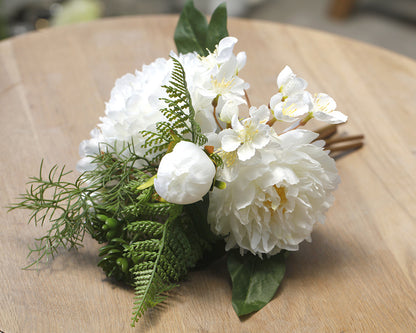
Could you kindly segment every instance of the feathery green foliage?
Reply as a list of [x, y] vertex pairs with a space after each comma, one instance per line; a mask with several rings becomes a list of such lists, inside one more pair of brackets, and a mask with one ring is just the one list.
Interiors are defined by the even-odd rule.
[[53, 166], [45, 178], [43, 174], [43, 160], [40, 166], [39, 175], [30, 178], [28, 183], [29, 187], [24, 194], [19, 197], [19, 202], [11, 205], [8, 210], [21, 209], [27, 209], [31, 211], [28, 223], [32, 222], [36, 225], [40, 224], [42, 226], [49, 221], [51, 225], [46, 234], [36, 240], [35, 248], [31, 248], [29, 254], [37, 254], [37, 258], [29, 265], [26, 268], [38, 263], [43, 259], [53, 258], [60, 246], [68, 249], [80, 247], [86, 231], [91, 232], [93, 228], [93, 222], [89, 213], [92, 200], [91, 194], [94, 192], [94, 187], [85, 188], [83, 179], [79, 178], [74, 182], [64, 180], [72, 171], [66, 171], [65, 166], [60, 169], [57, 165]]

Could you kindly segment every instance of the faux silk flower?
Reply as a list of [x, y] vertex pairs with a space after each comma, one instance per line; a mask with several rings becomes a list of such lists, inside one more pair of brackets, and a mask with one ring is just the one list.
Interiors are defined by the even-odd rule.
[[254, 156], [256, 149], [263, 148], [270, 140], [270, 132], [271, 128], [266, 124], [269, 119], [270, 112], [267, 106], [263, 105], [258, 108], [252, 106], [249, 111], [250, 117], [245, 119], [241, 123], [238, 119], [237, 115], [233, 116], [231, 124], [232, 128], [221, 131], [219, 139], [221, 140], [221, 149], [228, 153], [230, 152], [237, 151], [237, 155], [240, 160], [244, 161]]
[[193, 143], [185, 141], [181, 141], [175, 145], [173, 151], [165, 155], [160, 162], [156, 178], [154, 184], [156, 192], [165, 200], [172, 203], [184, 205], [193, 203], [202, 200], [203, 196], [208, 192], [212, 184], [216, 171], [213, 163], [202, 149]]
[[323, 150], [322, 145], [312, 143], [318, 134], [305, 130], [294, 130], [279, 136], [262, 149], [257, 149], [254, 157], [246, 161], [240, 161], [237, 177], [231, 182], [226, 181], [226, 188], [222, 190], [214, 189], [210, 196], [210, 205], [208, 213], [208, 220], [214, 233], [224, 236], [227, 242], [226, 249], [237, 247], [243, 252], [247, 251], [260, 256], [264, 254], [273, 255], [284, 249], [292, 251], [297, 250], [300, 243], [305, 240], [310, 241], [313, 225], [317, 222], [323, 223], [325, 219], [324, 214], [333, 202], [332, 192], [336, 189], [339, 179], [334, 160], [328, 156], [328, 152]]

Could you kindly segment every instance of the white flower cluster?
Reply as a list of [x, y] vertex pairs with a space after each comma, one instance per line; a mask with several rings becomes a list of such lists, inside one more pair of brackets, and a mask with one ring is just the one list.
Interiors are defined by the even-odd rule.
[[[313, 118], [331, 123], [345, 122], [348, 118], [336, 109], [335, 101], [326, 94], [319, 94], [314, 97], [306, 91], [307, 81], [297, 77], [287, 65], [277, 77], [278, 92], [270, 99], [269, 106], [249, 107], [249, 117], [241, 120], [240, 107], [247, 103], [245, 97], [248, 84], [238, 76], [246, 61], [245, 53], [233, 54], [237, 38], [227, 37], [220, 42], [215, 51], [206, 57], [190, 54], [176, 56], [183, 65], [195, 112], [195, 119], [208, 139], [208, 143], [223, 160], [223, 167], [217, 169], [202, 148], [190, 142], [179, 142], [173, 151], [162, 158], [155, 182], [155, 189], [162, 198], [172, 203], [189, 204], [200, 200], [211, 188], [214, 178], [226, 184], [225, 189], [214, 188], [210, 193], [210, 205], [208, 213], [208, 221], [213, 232], [226, 238], [226, 249], [239, 247], [242, 253], [249, 251], [257, 255], [277, 253], [283, 249], [296, 251], [300, 242], [308, 240], [315, 222], [324, 222], [324, 214], [333, 202], [332, 192], [340, 182], [334, 161], [322, 147], [322, 143], [314, 142], [318, 134], [297, 128]], [[98, 152], [100, 143], [118, 144], [133, 141], [137, 152], [142, 152], [143, 139], [138, 132], [142, 130], [151, 130], [163, 117], [159, 110], [165, 107], [161, 97], [166, 97], [162, 86], [168, 83], [173, 66], [171, 60], [159, 59], [134, 75], [128, 74], [117, 81], [106, 107], [106, 115], [96, 129], [91, 132], [92, 138], [81, 143], [79, 169], [86, 170], [93, 168], [89, 155]], [[276, 133], [272, 126], [275, 121], [293, 122], [283, 134]]]
[[[133, 142], [136, 153], [145, 153], [141, 147], [145, 139], [138, 133], [143, 130], [152, 130], [156, 122], [164, 120], [163, 116], [160, 110], [166, 106], [160, 98], [167, 97], [165, 90], [161, 87], [168, 84], [173, 67], [173, 61], [160, 58], [151, 64], [143, 66], [142, 71], [137, 71], [133, 74], [127, 74], [117, 80], [105, 109], [106, 116], [100, 118], [101, 122], [98, 127], [91, 131], [91, 139], [83, 141], [80, 145], [80, 153], [81, 159], [76, 167], [80, 171], [90, 170], [94, 168], [90, 155], [98, 153], [100, 148], [104, 148], [103, 144], [116, 145]], [[204, 133], [214, 132], [234, 115], [238, 113], [238, 105], [246, 103], [244, 96], [244, 90], [248, 88], [248, 84], [238, 77], [239, 71], [245, 66], [246, 56], [243, 51], [234, 56], [233, 50], [237, 40], [234, 36], [222, 39], [215, 51], [206, 57], [201, 57], [194, 53], [176, 56], [172, 52], [172, 56], [178, 59], [184, 68], [186, 75], [188, 87], [196, 114], [195, 118]], [[213, 99], [218, 103], [214, 112]]]
[[289, 66], [286, 66], [277, 77], [278, 93], [271, 97], [269, 104], [275, 118], [280, 121], [291, 122], [297, 120], [303, 116], [308, 115], [308, 118], [313, 118], [333, 124], [339, 124], [347, 121], [347, 116], [336, 110], [336, 103], [328, 94], [321, 93], [313, 97], [310, 93], [306, 91], [307, 83], [304, 79], [297, 77], [292, 71]]

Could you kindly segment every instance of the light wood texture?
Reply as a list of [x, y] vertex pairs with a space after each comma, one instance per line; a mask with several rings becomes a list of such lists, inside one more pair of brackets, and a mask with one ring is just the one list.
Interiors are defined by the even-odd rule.
[[28, 212], [18, 211], [7, 214], [5, 207], [24, 191], [27, 177], [36, 174], [42, 157], [49, 168], [55, 163], [74, 167], [78, 159], [78, 145], [98, 122], [115, 79], [159, 57], [166, 57], [174, 47], [172, 36], [177, 17], [135, 17], [104, 20], [86, 24], [47, 30], [0, 42], [0, 178], [0, 330], [8, 332], [182, 332], [416, 332], [416, 312], [416, 62], [402, 56], [372, 46], [320, 32], [289, 26], [256, 21], [230, 20], [229, 33], [239, 38], [238, 49], [247, 51], [248, 62], [241, 74], [251, 85], [249, 92], [253, 105], [265, 104], [276, 90], [276, 76], [286, 63], [308, 81], [311, 92], [325, 92], [335, 98], [341, 111], [349, 115], [349, 123], [339, 129], [351, 135], [365, 133], [365, 145], [362, 149], [338, 159], [337, 163], [342, 181], [324, 225], [318, 225], [312, 235], [313, 243], [303, 243], [299, 252], [291, 253], [284, 282], [272, 302], [250, 317], [240, 321], [232, 310], [230, 283], [224, 263], [190, 274], [189, 280], [176, 289], [163, 308], [146, 314], [134, 329], [129, 328], [133, 296], [132, 291], [110, 282], [96, 265], [98, 244], [88, 238], [80, 252], [63, 253], [38, 270], [21, 270], [27, 263], [27, 246], [46, 230], [27, 224]]

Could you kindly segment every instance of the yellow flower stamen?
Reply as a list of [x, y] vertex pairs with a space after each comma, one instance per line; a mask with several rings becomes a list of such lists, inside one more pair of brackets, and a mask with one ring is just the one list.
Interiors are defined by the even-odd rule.
[[237, 158], [237, 151], [227, 152], [222, 149], [218, 149], [218, 150], [214, 152], [219, 155], [222, 159], [226, 167], [230, 168], [235, 162]]
[[289, 105], [289, 106], [284, 108], [282, 111], [283, 114], [287, 116], [293, 116], [293, 115], [297, 110], [296, 104], [292, 103], [294, 104]]
[[213, 79], [212, 82], [213, 86], [214, 86], [216, 91], [220, 94], [229, 89], [234, 83], [235, 78], [231, 79], [233, 80], [228, 81], [224, 78], [220, 81], [216, 80], [218, 79]]

